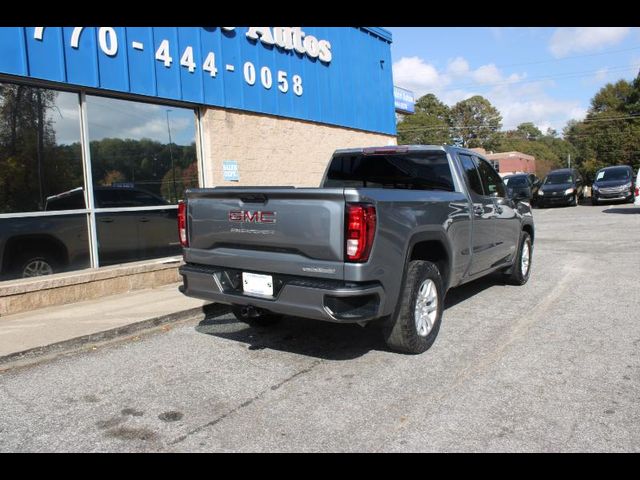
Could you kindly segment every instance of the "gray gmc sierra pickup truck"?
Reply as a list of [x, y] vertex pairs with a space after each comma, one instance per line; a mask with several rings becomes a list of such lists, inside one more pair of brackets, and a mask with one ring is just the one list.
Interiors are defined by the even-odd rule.
[[403, 352], [422, 353], [434, 343], [440, 324], [447, 290], [500, 269], [510, 284], [523, 285], [529, 278], [533, 251], [534, 225], [530, 205], [507, 198], [504, 183], [488, 161], [476, 152], [456, 147], [417, 145], [336, 150], [318, 188], [268, 187], [225, 187], [188, 190], [179, 208], [178, 225], [185, 263], [180, 269], [184, 284], [180, 288], [184, 294], [230, 305], [237, 318], [249, 323], [270, 324], [283, 314], [335, 322], [364, 323], [379, 319], [389, 348]]

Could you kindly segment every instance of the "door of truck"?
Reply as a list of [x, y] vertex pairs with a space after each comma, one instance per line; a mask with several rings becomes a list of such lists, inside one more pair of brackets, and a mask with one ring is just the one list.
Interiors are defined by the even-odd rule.
[[495, 204], [492, 198], [485, 194], [480, 176], [474, 158], [470, 155], [459, 153], [458, 156], [464, 172], [465, 181], [472, 203], [473, 225], [472, 229], [471, 264], [468, 273], [474, 275], [489, 269], [494, 262], [495, 254]]
[[485, 195], [489, 197], [494, 203], [494, 212], [492, 222], [494, 226], [494, 247], [492, 251], [491, 265], [494, 266], [507, 261], [514, 255], [519, 239], [520, 221], [516, 214], [515, 205], [513, 201], [507, 197], [505, 185], [501, 177], [486, 160], [476, 157], [479, 172], [482, 182]]

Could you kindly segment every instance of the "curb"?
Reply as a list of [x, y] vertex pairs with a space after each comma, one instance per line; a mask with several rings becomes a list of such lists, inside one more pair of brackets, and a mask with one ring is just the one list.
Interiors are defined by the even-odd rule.
[[197, 307], [137, 322], [107, 330], [60, 341], [55, 343], [5, 355], [0, 357], [0, 372], [8, 370], [5, 366], [19, 361], [19, 365], [11, 365], [11, 367], [22, 366], [24, 361], [28, 364], [34, 363], [40, 360], [47, 359], [63, 354], [76, 352], [89, 343], [102, 343], [129, 336], [142, 331], [151, 329], [167, 324], [195, 320], [201, 321], [210, 316], [227, 312], [225, 306], [217, 304], [208, 304], [201, 307]]

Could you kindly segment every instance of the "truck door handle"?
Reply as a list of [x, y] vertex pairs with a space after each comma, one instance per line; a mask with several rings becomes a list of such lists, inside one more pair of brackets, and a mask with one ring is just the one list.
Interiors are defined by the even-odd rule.
[[101, 217], [99, 220], [104, 223], [112, 223], [114, 221], [113, 218], [109, 217]]
[[149, 222], [150, 220], [150, 218], [146, 217], [142, 217], [139, 221], [143, 223]]

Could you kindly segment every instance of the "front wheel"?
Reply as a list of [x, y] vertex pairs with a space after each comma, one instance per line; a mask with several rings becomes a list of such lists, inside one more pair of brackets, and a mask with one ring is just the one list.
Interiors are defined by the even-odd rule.
[[59, 272], [59, 265], [56, 259], [52, 256], [50, 254], [37, 252], [26, 252], [19, 257], [14, 263], [14, 271], [20, 278], [28, 278], [53, 274]]
[[444, 295], [442, 278], [436, 265], [432, 262], [416, 260], [409, 263], [400, 297], [399, 303], [393, 316], [388, 320], [384, 330], [386, 343], [392, 350], [415, 354], [422, 353], [429, 349], [436, 339], [440, 327], [443, 310]]
[[531, 239], [530, 235], [524, 231], [521, 234], [518, 252], [513, 265], [510, 269], [510, 273], [505, 275], [505, 282], [515, 285], [524, 285], [528, 280], [530, 275], [533, 251]]

